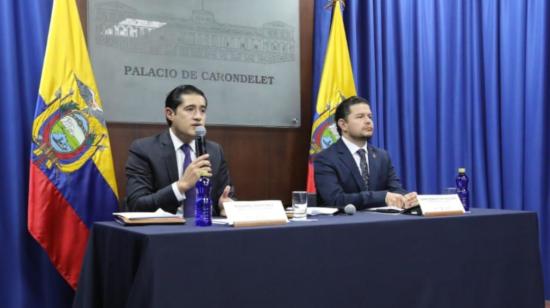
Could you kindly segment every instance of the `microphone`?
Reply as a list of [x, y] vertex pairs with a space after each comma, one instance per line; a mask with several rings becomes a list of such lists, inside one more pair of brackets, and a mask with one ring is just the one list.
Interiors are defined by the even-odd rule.
[[353, 215], [357, 212], [356, 207], [352, 204], [347, 204], [346, 206], [342, 207], [338, 207], [337, 215], [338, 214], [342, 214]]
[[195, 135], [196, 133], [195, 142], [196, 157], [198, 157], [207, 153], [206, 148], [206, 137], [205, 139], [206, 134], [206, 130], [204, 126], [197, 126], [195, 129]]
[[356, 207], [352, 204], [347, 204], [344, 208], [344, 212], [348, 215], [354, 215], [356, 212]]

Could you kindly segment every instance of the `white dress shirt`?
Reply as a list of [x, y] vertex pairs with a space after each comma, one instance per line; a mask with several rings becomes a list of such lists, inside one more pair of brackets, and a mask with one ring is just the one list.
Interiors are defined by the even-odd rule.
[[[174, 134], [171, 128], [169, 128], [169, 132], [172, 142], [174, 146], [174, 150], [176, 154], [176, 158], [178, 171], [178, 180], [182, 177], [184, 171], [183, 168], [183, 164], [185, 159], [185, 155], [182, 148], [181, 148], [184, 143]], [[185, 194], [180, 192], [177, 186], [177, 181], [172, 184], [172, 189], [178, 201], [182, 201], [185, 200]], [[195, 146], [195, 142], [189, 143], [190, 149], [191, 161], [194, 161], [196, 159]]]
[[370, 172], [367, 143], [362, 147], [359, 147], [350, 141], [348, 140], [343, 136], [341, 138], [344, 143], [352, 155], [357, 166], [362, 176], [362, 172], [360, 164], [360, 154], [356, 152], [360, 149], [364, 149], [366, 154], [366, 159], [368, 172]]

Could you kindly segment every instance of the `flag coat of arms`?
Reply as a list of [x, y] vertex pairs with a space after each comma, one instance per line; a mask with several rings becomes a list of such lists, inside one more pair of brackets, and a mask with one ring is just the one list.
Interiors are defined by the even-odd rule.
[[328, 41], [318, 94], [314, 112], [309, 156], [307, 191], [311, 192], [315, 192], [313, 161], [315, 155], [338, 140], [340, 136], [337, 131], [333, 116], [336, 108], [345, 98], [356, 95], [356, 91], [352, 68], [344, 25], [341, 10], [341, 1], [333, 1], [333, 10], [331, 28]]
[[31, 234], [46, 251], [51, 261], [63, 278], [75, 289], [77, 284], [90, 228], [95, 220], [110, 220], [118, 204], [118, 197], [109, 138], [103, 114], [102, 103], [98, 93], [80, 21], [78, 10], [74, 0], [54, 0], [48, 37], [32, 131], [28, 208], [28, 229]]

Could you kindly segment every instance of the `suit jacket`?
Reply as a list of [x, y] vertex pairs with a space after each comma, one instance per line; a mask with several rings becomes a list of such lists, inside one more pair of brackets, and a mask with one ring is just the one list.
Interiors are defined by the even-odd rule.
[[[175, 213], [180, 205], [172, 189], [171, 184], [179, 179], [176, 156], [173, 143], [167, 130], [155, 136], [135, 140], [130, 147], [126, 165], [127, 187], [126, 205], [130, 211], [154, 211], [160, 208], [166, 211]], [[212, 168], [212, 174], [211, 181], [212, 185], [211, 196], [213, 204], [213, 215], [219, 215], [218, 201], [226, 185], [230, 185], [230, 179], [228, 170], [221, 146], [216, 143], [207, 140], [206, 148]]]
[[358, 167], [351, 153], [341, 139], [315, 156], [314, 161], [314, 170], [315, 182], [318, 196], [320, 203], [329, 206], [343, 207], [348, 204], [353, 204], [358, 210], [372, 207], [385, 206], [385, 198], [388, 191], [403, 194], [408, 193], [402, 187], [399, 179], [395, 172], [389, 156], [385, 150], [368, 145], [369, 181], [369, 190], [367, 190]]

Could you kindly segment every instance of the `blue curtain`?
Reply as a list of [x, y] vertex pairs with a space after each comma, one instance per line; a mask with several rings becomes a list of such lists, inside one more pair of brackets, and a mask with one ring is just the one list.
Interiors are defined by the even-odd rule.
[[73, 291], [64, 281], [51, 264], [46, 254], [36, 242], [32, 239], [27, 230], [27, 193], [30, 153], [30, 139], [35, 103], [37, 97], [52, 5], [52, 0], [33, 1], [29, 0], [1, 0], [0, 7], [0, 88], [2, 99], [0, 103], [0, 143], [3, 149], [0, 153], [0, 195], [3, 199], [0, 203], [0, 291], [1, 307], [70, 307], [73, 295]]
[[[344, 12], [344, 16], [357, 89], [360, 95], [370, 99], [375, 119], [375, 133], [373, 144], [388, 149], [406, 188], [425, 194], [442, 192], [444, 187], [453, 186], [458, 167], [465, 167], [470, 178], [471, 203], [473, 207], [537, 211], [539, 219], [541, 253], [544, 269], [546, 298], [550, 298], [550, 119], [549, 32], [550, 22], [547, 0], [519, 0], [403, 0], [387, 1], [365, 0], [348, 0]], [[315, 6], [314, 96], [316, 96], [331, 12], [324, 8], [326, 1], [317, 0]]]

